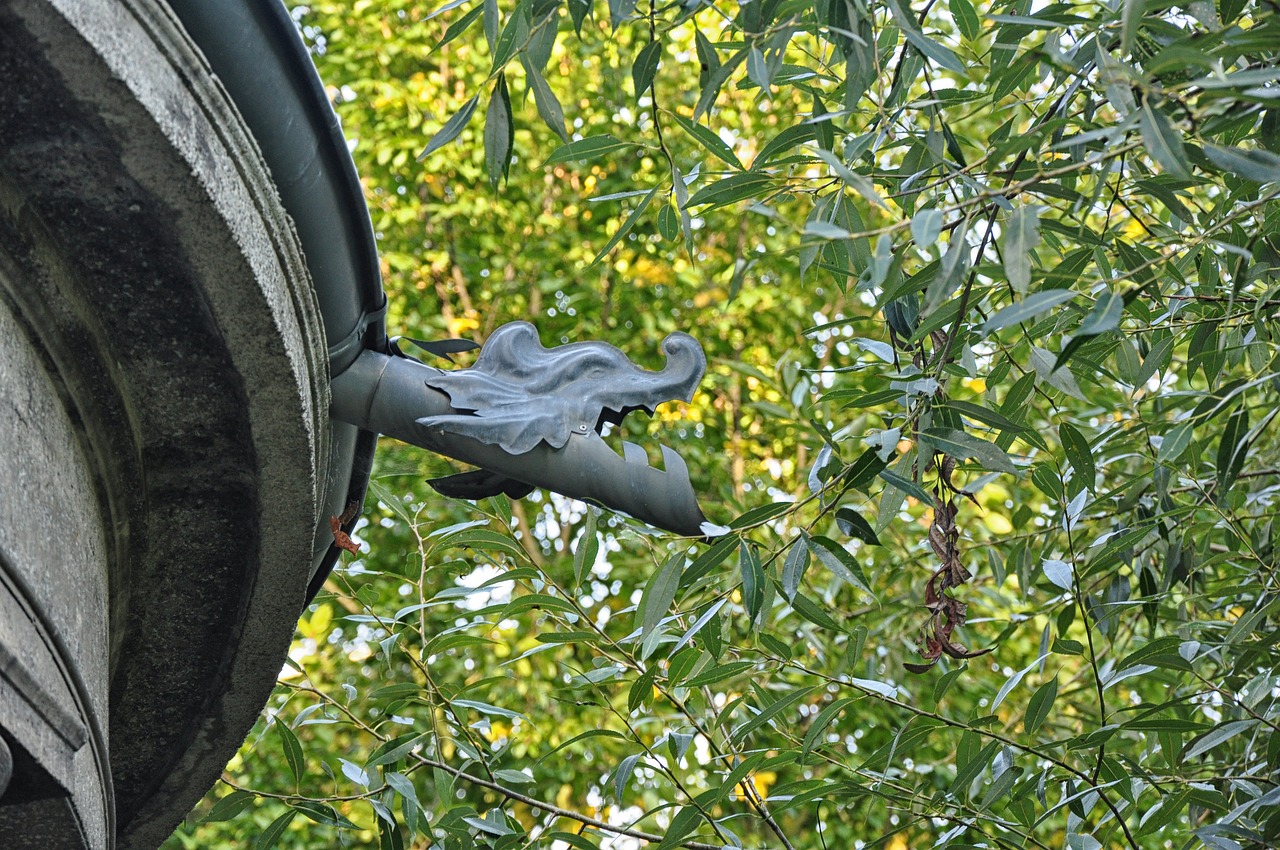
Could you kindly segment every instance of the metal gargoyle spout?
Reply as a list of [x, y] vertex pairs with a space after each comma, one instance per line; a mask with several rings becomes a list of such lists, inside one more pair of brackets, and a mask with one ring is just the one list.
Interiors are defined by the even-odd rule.
[[700, 534], [705, 519], [698, 506], [684, 461], [671, 449], [661, 445], [664, 470], [652, 467], [643, 448], [624, 441], [621, 457], [600, 436], [606, 423], [618, 424], [630, 411], [642, 410], [651, 415], [660, 403], [678, 399], [689, 402], [705, 371], [706, 359], [698, 342], [686, 333], [672, 333], [662, 342], [667, 366], [657, 373], [634, 365], [620, 350], [603, 342], [580, 342], [544, 349], [532, 324], [517, 321], [494, 331], [471, 368], [448, 371], [430, 367], [412, 359], [364, 351], [352, 366], [333, 380], [333, 415], [338, 418], [476, 466], [480, 469], [431, 481], [445, 495], [472, 499], [503, 493], [520, 498], [537, 486], [621, 511], [663, 529], [692, 536]]

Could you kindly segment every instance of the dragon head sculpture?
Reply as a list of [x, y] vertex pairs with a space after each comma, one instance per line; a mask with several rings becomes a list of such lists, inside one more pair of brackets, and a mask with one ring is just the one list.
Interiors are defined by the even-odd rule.
[[605, 423], [618, 424], [631, 411], [653, 413], [659, 404], [673, 400], [690, 401], [705, 371], [706, 359], [698, 342], [686, 333], [672, 333], [662, 342], [667, 364], [658, 372], [634, 365], [621, 350], [603, 342], [578, 342], [545, 349], [533, 325], [516, 321], [492, 333], [471, 368], [438, 370], [407, 358], [367, 352], [333, 382], [334, 416], [472, 464], [480, 469], [431, 481], [445, 495], [475, 499], [502, 493], [518, 498], [539, 487], [606, 506], [676, 533], [698, 535], [705, 520], [697, 504], [685, 463], [674, 451], [662, 445], [663, 469], [651, 467], [645, 450], [624, 441], [620, 456], [601, 438]]

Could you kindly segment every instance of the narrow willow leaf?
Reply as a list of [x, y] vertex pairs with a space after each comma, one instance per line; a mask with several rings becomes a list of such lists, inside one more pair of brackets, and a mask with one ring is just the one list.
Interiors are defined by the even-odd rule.
[[979, 18], [972, 4], [967, 0], [949, 0], [949, 4], [952, 15], [955, 20], [962, 35], [965, 39], [972, 42], [982, 35], [983, 29]]
[[985, 468], [993, 471], [1012, 473], [1017, 470], [1005, 452], [996, 445], [959, 430], [943, 428], [931, 428], [921, 432], [920, 437], [938, 450], [956, 459], [974, 458]]
[[797, 689], [781, 695], [740, 727], [733, 731], [729, 739], [735, 743], [743, 741], [753, 732], [768, 723], [780, 714], [795, 705], [813, 692], [815, 687], [806, 687]]
[[1142, 24], [1142, 20], [1146, 9], [1146, 0], [1124, 0], [1124, 4], [1121, 19], [1121, 54], [1131, 54], [1138, 31]]
[[555, 150], [548, 159], [545, 164], [575, 161], [588, 161], [616, 151], [632, 147], [632, 143], [620, 141], [611, 135], [605, 134], [596, 136], [591, 136], [565, 144]]
[[675, 597], [685, 559], [683, 553], [678, 552], [669, 557], [653, 575], [645, 587], [640, 604], [640, 610], [643, 614], [640, 638], [642, 643], [667, 614]]
[[764, 589], [765, 577], [759, 556], [754, 547], [744, 542], [740, 546], [740, 563], [743, 603], [750, 619], [754, 621], [760, 612], [764, 597]]
[[540, 70], [531, 63], [521, 63], [525, 66], [527, 83], [533, 91], [536, 108], [545, 125], [558, 135], [564, 143], [569, 143], [569, 136], [566, 129], [563, 108]]
[[941, 211], [935, 208], [927, 208], [919, 211], [913, 216], [910, 226], [912, 236], [918, 247], [928, 247], [935, 244], [941, 231], [943, 217]]
[[1042, 567], [1045, 577], [1054, 585], [1069, 592], [1074, 586], [1074, 574], [1071, 564], [1059, 559], [1047, 558], [1042, 562]]
[[1223, 147], [1206, 143], [1203, 147], [1206, 157], [1215, 165], [1250, 180], [1261, 183], [1280, 181], [1280, 155], [1260, 149], [1246, 149], [1235, 147]]
[[255, 850], [268, 850], [276, 845], [282, 835], [297, 814], [297, 810], [291, 809], [275, 819], [258, 837], [253, 846]]
[[802, 535], [812, 552], [827, 569], [847, 583], [861, 590], [869, 595], [873, 596], [864, 573], [853, 557], [843, 546], [823, 536], [810, 537]]
[[[904, 495], [908, 495], [927, 505], [933, 504], [933, 496], [916, 482], [906, 478], [892, 470], [883, 469], [877, 474], [883, 479]], [[883, 530], [883, 526], [877, 524], [877, 530]], [[882, 504], [881, 508], [882, 512], [886, 506]]]
[[739, 50], [726, 61], [709, 74], [704, 84], [693, 114], [693, 121], [697, 122], [703, 114], [709, 111], [714, 104], [721, 89], [735, 71], [738, 65], [744, 61], [748, 52], [747, 47]]
[[810, 562], [810, 554], [808, 544], [802, 539], [798, 539], [792, 545], [785, 560], [782, 575], [782, 587], [784, 595], [789, 601], [794, 599]]
[[235, 790], [230, 794], [218, 800], [201, 822], [217, 822], [229, 820], [233, 818], [247, 807], [254, 800], [254, 794], [244, 790]]
[[1019, 206], [1014, 210], [1006, 224], [1001, 246], [1004, 266], [1010, 283], [1018, 294], [1025, 294], [1029, 286], [1031, 274], [1033, 250], [1040, 242], [1039, 223], [1039, 208], [1035, 206]]
[[661, 57], [663, 41], [655, 39], [646, 44], [639, 52], [633, 63], [631, 71], [635, 96], [638, 98], [642, 97], [652, 84]]
[[295, 734], [281, 719], [277, 718], [275, 724], [276, 730], [282, 746], [290, 771], [297, 783], [306, 770], [301, 746]]
[[898, 26], [912, 46], [941, 66], [962, 76], [967, 76], [969, 70], [950, 49], [925, 37], [919, 28], [915, 13], [901, 0], [889, 0], [888, 5]]
[[499, 34], [500, 22], [500, 13], [497, 0], [483, 0], [483, 26], [488, 47], [492, 55]]
[[1242, 405], [1228, 420], [1219, 444], [1216, 460], [1218, 494], [1224, 494], [1231, 488], [1240, 472], [1247, 457], [1250, 442], [1248, 437], [1249, 425], [1248, 407]]
[[1082, 323], [1079, 329], [1075, 333], [1075, 338], [1096, 336], [1108, 332], [1117, 328], [1122, 317], [1124, 306], [1124, 300], [1123, 296], [1107, 289], [1096, 301], [1094, 307]]
[[1049, 290], [1032, 293], [1021, 300], [1006, 306], [990, 317], [982, 326], [979, 333], [984, 336], [1006, 327], [1027, 321], [1077, 297], [1078, 293], [1069, 289], [1064, 290]]
[[681, 845], [686, 837], [693, 832], [702, 816], [701, 810], [697, 806], [689, 805], [681, 808], [672, 819], [670, 824], [664, 833], [662, 841], [658, 845], [656, 850], [670, 850]]
[[656, 186], [644, 196], [642, 200], [618, 229], [614, 233], [604, 248], [600, 251], [592, 262], [592, 266], [598, 264], [600, 260], [607, 256], [623, 237], [633, 229], [660, 188]]
[[1067, 458], [1078, 479], [1091, 491], [1095, 491], [1096, 467], [1088, 442], [1080, 431], [1068, 423], [1062, 423], [1059, 427], [1059, 438]]
[[575, 586], [580, 587], [585, 581], [589, 572], [594, 566], [599, 554], [599, 541], [597, 532], [598, 514], [594, 509], [588, 509], [585, 525], [574, 551], [574, 564]]
[[730, 175], [705, 186], [689, 199], [689, 205], [695, 206], [704, 205], [722, 206], [759, 195], [774, 181], [772, 175], [759, 172], [744, 172]]
[[390, 765], [404, 758], [411, 753], [413, 749], [424, 743], [429, 733], [409, 733], [396, 738], [379, 748], [378, 752], [366, 763], [366, 769], [383, 765]]
[[496, 187], [501, 179], [507, 175], [513, 147], [514, 129], [510, 99], [504, 73], [498, 75], [487, 111], [484, 132], [484, 141], [486, 168], [491, 186]]
[[1227, 723], [1210, 731], [1190, 745], [1181, 755], [1181, 761], [1186, 761], [1204, 753], [1257, 726], [1259, 721], [1255, 719], [1247, 719]]
[[481, 5], [474, 8], [461, 18], [454, 22], [447, 28], [443, 37], [434, 45], [434, 49], [438, 50], [456, 39], [466, 31], [481, 15], [485, 7]]
[[673, 655], [679, 650], [692, 641], [702, 629], [720, 610], [727, 603], [728, 599], [720, 599], [709, 607], [686, 631], [671, 649], [669, 653]]
[[615, 797], [620, 803], [623, 799], [623, 793], [630, 779], [636, 764], [640, 757], [640, 754], [633, 754], [624, 758], [615, 772], [613, 779]]
[[455, 139], [459, 135], [469, 122], [477, 106], [479, 96], [477, 95], [469, 100], [462, 108], [449, 119], [441, 129], [431, 138], [426, 147], [417, 157], [417, 161], [421, 162], [429, 155]]
[[529, 0], [521, 0], [508, 19], [492, 48], [492, 64], [490, 73], [501, 71], [514, 56], [516, 51], [528, 41], [530, 27], [529, 8]]
[[858, 539], [870, 545], [880, 545], [878, 538], [869, 522], [859, 514], [850, 508], [840, 508], [836, 513], [837, 524], [841, 531], [845, 534]]
[[818, 742], [819, 738], [837, 717], [842, 712], [851, 704], [855, 702], [857, 698], [853, 697], [845, 697], [834, 701], [823, 709], [810, 725], [804, 737], [798, 763], [803, 765], [808, 755]]
[[1174, 426], [1164, 435], [1157, 456], [1157, 461], [1161, 463], [1173, 463], [1182, 455], [1190, 444], [1193, 434], [1195, 422], [1191, 419]]
[[580, 37], [583, 23], [591, 10], [593, 0], [568, 0], [568, 6], [576, 34]]
[[1034, 662], [1009, 676], [1007, 680], [998, 691], [990, 707], [989, 711], [994, 712], [997, 707], [1001, 704], [1008, 695], [1021, 681], [1025, 676], [1028, 673], [1040, 664], [1041, 659], [1037, 658]]
[[[1148, 152], [1168, 173], [1185, 178], [1190, 176], [1189, 162], [1180, 135], [1164, 114], [1154, 109], [1149, 99], [1144, 99], [1138, 117], [1139, 129]], [[1127, 0], [1126, 9], [1136, 3], [1140, 5], [1143, 0]]]
[[1047, 718], [1058, 693], [1058, 683], [1056, 676], [1040, 686], [1028, 701], [1026, 713], [1024, 717], [1024, 729], [1027, 734], [1034, 734]]
[[[714, 132], [704, 125], [693, 122], [683, 116], [673, 112], [669, 117], [673, 120], [692, 138], [707, 151], [735, 169], [740, 171], [744, 169], [743, 165], [731, 148]], [[812, 129], [808, 128], [807, 137], [812, 138]], [[760, 156], [764, 155], [763, 150]]]

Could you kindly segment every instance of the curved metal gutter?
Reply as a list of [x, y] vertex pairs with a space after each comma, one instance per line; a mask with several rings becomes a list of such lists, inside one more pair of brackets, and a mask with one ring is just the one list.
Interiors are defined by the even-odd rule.
[[[384, 317], [387, 302], [382, 287], [375, 239], [359, 179], [339, 122], [295, 24], [284, 4], [269, 0], [168, 0], [169, 4], [222, 83], [253, 134], [279, 190], [282, 203], [293, 220], [314, 285], [328, 341], [330, 375], [339, 375], [365, 350], [387, 351]], [[344, 493], [329, 493], [329, 506], [336, 515], [352, 500], [363, 504], [378, 434], [334, 421], [334, 450], [328, 480], [348, 480]], [[336, 561], [340, 550], [332, 546], [317, 559], [307, 597], [310, 602]]]

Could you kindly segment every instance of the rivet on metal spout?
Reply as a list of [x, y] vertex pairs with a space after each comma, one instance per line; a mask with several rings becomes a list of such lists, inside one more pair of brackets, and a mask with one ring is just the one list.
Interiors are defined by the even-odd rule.
[[658, 405], [675, 399], [690, 401], [705, 371], [706, 359], [698, 342], [686, 333], [671, 333], [662, 343], [667, 365], [656, 373], [635, 365], [618, 349], [603, 342], [580, 342], [544, 349], [532, 324], [516, 321], [493, 332], [471, 368], [446, 371], [410, 359], [365, 350], [351, 367], [333, 380], [333, 417], [474, 465], [480, 469], [430, 481], [441, 494], [473, 500], [502, 493], [518, 498], [539, 487], [620, 511], [665, 530], [694, 537], [706, 520], [698, 506], [685, 462], [675, 451], [661, 445], [664, 470], [651, 466], [644, 448], [624, 442], [621, 457], [600, 436], [606, 424], [619, 424], [627, 414], [640, 409], [652, 415]]

